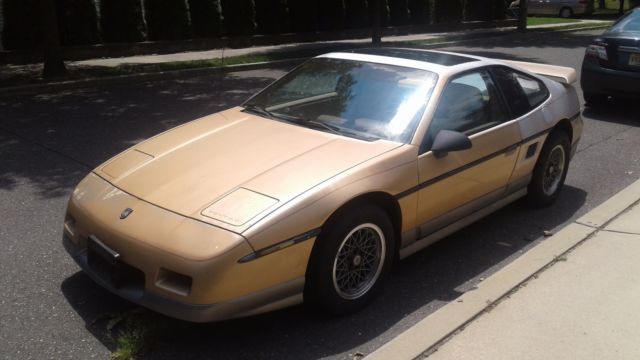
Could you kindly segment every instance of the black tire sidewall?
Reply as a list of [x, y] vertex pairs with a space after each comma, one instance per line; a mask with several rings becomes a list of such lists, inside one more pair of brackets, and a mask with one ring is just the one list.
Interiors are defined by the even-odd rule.
[[[307, 304], [331, 314], [342, 315], [358, 311], [371, 301], [384, 281], [395, 257], [395, 243], [393, 227], [386, 213], [377, 206], [364, 206], [362, 207], [352, 207], [339, 212], [334, 218], [326, 224], [317, 239], [313, 249], [306, 276], [304, 299]], [[355, 227], [367, 223], [376, 224], [383, 232], [385, 239], [385, 257], [380, 274], [374, 285], [363, 295], [356, 299], [348, 300], [340, 296], [335, 289], [333, 282], [333, 264], [343, 240]]]
[[[565, 131], [559, 130], [554, 130], [549, 136], [542, 149], [534, 169], [531, 181], [528, 187], [527, 199], [530, 205], [537, 207], [546, 207], [551, 205], [558, 197], [564, 185], [570, 162], [571, 152], [571, 147], [569, 135]], [[558, 187], [553, 194], [547, 195], [543, 189], [543, 184], [544, 172], [551, 152], [557, 145], [561, 145], [564, 151], [565, 159], [562, 176]]]

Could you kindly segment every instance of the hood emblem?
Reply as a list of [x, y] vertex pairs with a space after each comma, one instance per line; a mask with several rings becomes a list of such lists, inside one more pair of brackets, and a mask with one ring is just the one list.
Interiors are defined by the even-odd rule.
[[120, 219], [126, 219], [133, 211], [133, 209], [129, 208], [125, 208], [120, 215]]

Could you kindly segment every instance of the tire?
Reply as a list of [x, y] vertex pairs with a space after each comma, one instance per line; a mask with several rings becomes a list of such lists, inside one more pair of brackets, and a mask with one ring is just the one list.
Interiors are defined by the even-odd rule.
[[569, 135], [564, 130], [555, 130], [551, 132], [544, 145], [534, 168], [532, 179], [528, 186], [527, 201], [531, 206], [538, 208], [547, 207], [554, 203], [559, 195], [564, 184], [568, 169], [570, 160], [570, 148], [571, 148]]
[[559, 15], [562, 18], [571, 18], [573, 15], [573, 11], [572, 9], [568, 7], [565, 7], [560, 10]]
[[603, 94], [595, 93], [585, 92], [583, 93], [584, 99], [585, 101], [588, 106], [594, 107], [598, 107], [606, 105], [607, 100], [608, 96]]
[[386, 213], [378, 207], [372, 206], [352, 207], [341, 212], [325, 225], [315, 244], [307, 271], [304, 294], [305, 304], [330, 314], [343, 315], [356, 312], [364, 307], [372, 300], [386, 277], [395, 257], [395, 243], [393, 227]]

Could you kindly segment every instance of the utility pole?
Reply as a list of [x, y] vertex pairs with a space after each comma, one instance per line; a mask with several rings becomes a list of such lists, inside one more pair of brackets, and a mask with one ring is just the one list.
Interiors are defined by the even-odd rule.
[[372, 44], [381, 44], [381, 0], [373, 0], [372, 4], [373, 8], [373, 12], [372, 13], [373, 17], [372, 26]]
[[518, 27], [518, 31], [521, 32], [526, 32], [527, 28], [527, 15], [528, 17], [527, 4], [528, 0], [519, 0], [519, 10]]

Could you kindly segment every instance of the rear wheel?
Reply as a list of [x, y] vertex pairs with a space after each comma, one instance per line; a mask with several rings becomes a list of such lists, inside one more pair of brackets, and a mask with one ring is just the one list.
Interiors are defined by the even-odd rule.
[[569, 18], [573, 16], [573, 11], [572, 9], [568, 7], [565, 7], [561, 9], [559, 15], [562, 18]]
[[384, 211], [377, 207], [369, 206], [362, 208], [352, 208], [348, 211], [341, 212], [339, 217], [327, 226], [316, 241], [306, 278], [305, 293], [305, 302], [326, 312], [334, 314], [346, 314], [355, 312], [361, 309], [372, 299], [392, 264], [394, 256], [394, 236], [392, 224]]
[[555, 130], [549, 136], [542, 149], [534, 169], [532, 178], [528, 188], [527, 200], [529, 204], [535, 207], [545, 207], [550, 205], [556, 200], [559, 195], [564, 183], [569, 165], [570, 155], [570, 140], [565, 131], [559, 130]]

